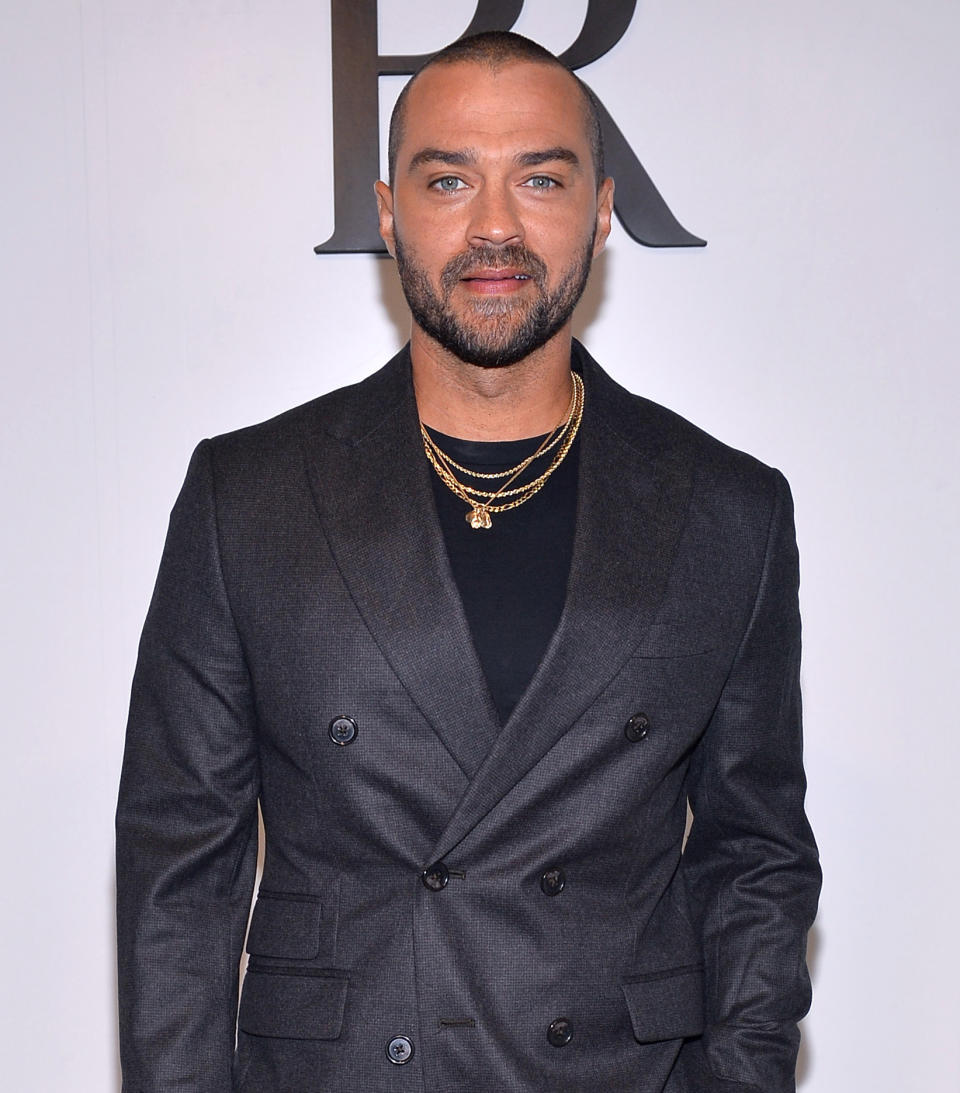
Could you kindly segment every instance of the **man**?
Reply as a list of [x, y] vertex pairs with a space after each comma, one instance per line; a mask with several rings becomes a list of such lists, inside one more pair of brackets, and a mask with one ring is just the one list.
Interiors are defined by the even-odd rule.
[[[462, 40], [430, 61], [406, 88], [392, 120], [390, 185], [376, 183], [381, 226], [413, 313], [411, 344], [373, 377], [267, 422], [199, 445], [174, 512], [134, 683], [118, 815], [121, 1046], [125, 1093], [367, 1093], [390, 1090], [681, 1093], [784, 1093], [793, 1088], [798, 1023], [810, 1000], [803, 952], [820, 882], [815, 849], [804, 815], [798, 684], [797, 571], [789, 492], [781, 475], [617, 386], [571, 337], [570, 315], [610, 228], [614, 184], [603, 176], [599, 127], [588, 92], [551, 54], [512, 34]], [[249, 960], [237, 1015], [237, 978], [255, 871], [258, 800], [266, 834], [265, 865], [246, 943]], [[695, 819], [682, 854], [688, 799]]]

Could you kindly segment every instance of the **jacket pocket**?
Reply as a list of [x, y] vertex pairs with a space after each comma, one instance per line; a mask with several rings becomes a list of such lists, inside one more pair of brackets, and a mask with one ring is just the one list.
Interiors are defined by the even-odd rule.
[[312, 895], [273, 892], [261, 889], [255, 904], [247, 941], [247, 952], [253, 956], [300, 960], [313, 960], [322, 955], [332, 957], [332, 935], [336, 923], [324, 921], [324, 905], [320, 898]]
[[704, 1029], [703, 965], [689, 965], [630, 977], [622, 982], [621, 986], [627, 1003], [635, 1038], [641, 1044], [697, 1036]]
[[278, 967], [251, 962], [245, 975], [237, 1026], [245, 1033], [256, 1036], [310, 1040], [332, 1040], [340, 1037], [348, 981], [346, 977], [335, 972], [312, 968]]

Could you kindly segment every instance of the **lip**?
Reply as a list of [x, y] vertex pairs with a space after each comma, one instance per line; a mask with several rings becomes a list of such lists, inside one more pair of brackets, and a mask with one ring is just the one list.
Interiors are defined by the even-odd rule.
[[487, 268], [473, 270], [463, 276], [461, 280], [470, 290], [484, 294], [495, 293], [505, 293], [518, 291], [531, 280], [530, 274], [521, 269], [513, 267], [508, 267], [499, 269]]

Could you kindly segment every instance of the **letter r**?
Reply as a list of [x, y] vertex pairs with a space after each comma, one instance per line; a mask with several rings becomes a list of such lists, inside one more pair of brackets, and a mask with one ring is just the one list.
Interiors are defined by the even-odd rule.
[[[334, 232], [328, 240], [314, 248], [316, 253], [386, 253], [378, 231], [374, 204], [369, 195], [372, 181], [379, 176], [379, 76], [412, 74], [432, 55], [384, 56], [379, 55], [377, 0], [331, 0], [334, 175]], [[622, 225], [637, 242], [654, 247], [701, 246], [706, 244], [679, 224], [605, 106], [598, 100], [608, 173], [617, 181], [615, 208]], [[633, 17], [637, 0], [589, 0], [583, 28], [574, 43], [559, 57], [570, 69], [579, 69], [604, 55], [621, 39]], [[511, 30], [522, 10], [524, 0], [478, 0], [476, 11], [464, 35], [494, 30]]]

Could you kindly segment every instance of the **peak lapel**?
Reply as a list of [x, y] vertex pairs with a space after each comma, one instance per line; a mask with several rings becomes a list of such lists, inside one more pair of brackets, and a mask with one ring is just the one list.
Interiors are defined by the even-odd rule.
[[380, 371], [362, 383], [335, 395], [342, 401], [334, 431], [317, 432], [307, 451], [308, 472], [321, 522], [341, 574], [368, 629], [398, 677], [468, 779], [477, 771], [500, 729], [453, 578], [437, 517], [427, 462], [422, 449], [407, 349]]
[[686, 514], [691, 484], [691, 453], [643, 432], [643, 403], [622, 389], [575, 343], [583, 369], [586, 397], [582, 429], [575, 540], [566, 600], [562, 617], [537, 673], [481, 766], [433, 852], [433, 861], [449, 853], [521, 780], [577, 720], [622, 667], [653, 620], [665, 590], [671, 562]]

